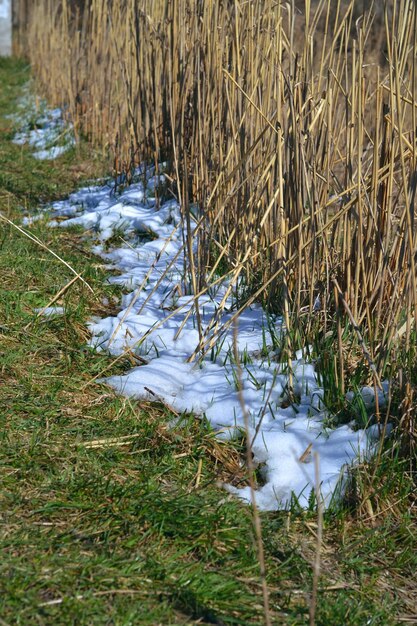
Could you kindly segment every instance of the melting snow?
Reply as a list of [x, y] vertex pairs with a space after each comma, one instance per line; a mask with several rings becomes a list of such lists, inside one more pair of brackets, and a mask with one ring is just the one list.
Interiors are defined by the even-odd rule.
[[[132, 369], [125, 375], [108, 377], [103, 381], [122, 394], [139, 399], [154, 399], [156, 395], [180, 412], [191, 412], [206, 417], [221, 437], [231, 438], [245, 429], [245, 421], [238, 395], [238, 371], [232, 357], [234, 329], [230, 323], [234, 307], [233, 297], [226, 297], [226, 283], [219, 283], [199, 298], [202, 328], [210, 335], [213, 319], [224, 329], [213, 348], [198, 362], [188, 362], [199, 341], [194, 303], [184, 283], [183, 231], [179, 206], [175, 200], [168, 200], [158, 206], [153, 192], [164, 175], [133, 184], [117, 195], [110, 185], [83, 188], [50, 208], [55, 219], [51, 224], [62, 227], [80, 225], [92, 232], [99, 241], [94, 251], [107, 261], [109, 269], [119, 271], [108, 279], [130, 290], [123, 298], [119, 315], [93, 320], [89, 325], [92, 334], [91, 345], [117, 356], [129, 348], [146, 360], [147, 364]], [[319, 457], [321, 493], [327, 506], [340, 485], [346, 466], [370, 453], [371, 441], [375, 441], [375, 429], [355, 431], [350, 424], [331, 429], [325, 426], [329, 416], [323, 404], [323, 390], [319, 385], [314, 367], [299, 354], [292, 364], [295, 401], [291, 401], [288, 392], [288, 365], [280, 362], [277, 346], [285, 331], [280, 318], [270, 319], [258, 304], [246, 309], [240, 317], [236, 336], [242, 371], [241, 378], [246, 412], [249, 416], [249, 437], [253, 444], [254, 461], [259, 465], [264, 481], [256, 494], [258, 506], [266, 511], [287, 507], [294, 495], [302, 506], [307, 506], [316, 481], [314, 455]], [[249, 502], [250, 490], [227, 486], [228, 490]], [[125, 242], [114, 246], [108, 241], [116, 233], [122, 234]], [[372, 400], [373, 389], [368, 388], [365, 398]], [[224, 308], [219, 305], [224, 296], [227, 302]]]

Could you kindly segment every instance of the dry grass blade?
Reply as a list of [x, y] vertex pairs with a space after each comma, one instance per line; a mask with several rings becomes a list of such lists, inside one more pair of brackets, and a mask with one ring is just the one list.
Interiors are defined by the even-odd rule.
[[74, 280], [70, 283], [63, 289], [66, 289], [73, 282], [79, 279], [93, 294], [94, 292], [92, 288], [73, 267], [69, 264], [56, 253], [52, 250], [35, 236], [13, 222], [0, 213], [0, 220], [2, 220], [17, 230], [22, 234], [52, 255], [69, 269], [75, 276]]

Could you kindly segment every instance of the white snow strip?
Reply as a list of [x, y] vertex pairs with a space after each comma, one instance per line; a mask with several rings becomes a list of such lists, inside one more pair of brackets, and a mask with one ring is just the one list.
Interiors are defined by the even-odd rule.
[[[184, 279], [183, 231], [179, 206], [174, 200], [168, 200], [157, 207], [154, 196], [156, 187], [164, 178], [154, 176], [146, 183], [140, 180], [117, 195], [109, 185], [82, 188], [63, 201], [54, 203], [50, 208], [53, 217], [68, 218], [65, 222], [52, 221], [51, 225], [62, 226], [79, 225], [92, 232], [99, 242], [94, 249], [116, 273], [109, 280], [131, 290], [123, 297], [119, 315], [93, 321], [88, 325], [92, 334], [91, 346], [118, 356], [128, 348], [147, 360], [148, 364], [134, 368], [124, 375], [109, 377], [104, 381], [119, 393], [139, 399], [159, 397], [179, 411], [205, 415], [221, 437], [232, 437], [245, 428], [244, 419], [238, 395], [238, 372], [233, 360], [233, 328], [227, 328], [219, 338], [214, 349], [198, 363], [187, 363], [199, 341], [196, 317], [189, 286]], [[314, 366], [299, 354], [292, 365], [296, 401], [290, 401], [288, 390], [288, 366], [279, 361], [279, 344], [285, 331], [280, 318], [269, 318], [260, 306], [252, 305], [240, 316], [237, 334], [237, 344], [241, 362], [245, 408], [249, 416], [249, 436], [253, 443], [254, 461], [260, 466], [265, 483], [256, 493], [257, 504], [263, 511], [288, 507], [294, 496], [302, 506], [307, 506], [316, 481], [314, 455], [319, 456], [321, 493], [327, 506], [340, 485], [346, 466], [371, 453], [376, 431], [354, 430], [353, 424], [331, 429], [327, 425], [329, 416], [323, 404], [323, 392], [318, 383]], [[227, 286], [223, 283], [199, 298], [203, 331], [210, 329], [214, 318], [221, 327], [233, 316], [234, 302], [229, 297], [223, 310], [219, 307]], [[246, 501], [251, 500], [248, 488], [239, 489], [229, 486], [229, 490]], [[108, 245], [114, 234], [122, 234], [124, 243]], [[371, 388], [367, 393], [371, 401], [373, 392]], [[380, 406], [385, 398], [381, 393]]]
[[44, 317], [48, 317], [59, 316], [64, 314], [64, 308], [59, 306], [49, 306], [51, 307], [40, 308], [36, 308], [33, 310], [37, 313], [41, 313]]

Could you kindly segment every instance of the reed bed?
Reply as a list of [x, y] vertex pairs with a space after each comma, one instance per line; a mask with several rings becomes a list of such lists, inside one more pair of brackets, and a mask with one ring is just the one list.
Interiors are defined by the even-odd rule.
[[[21, 27], [20, 39], [40, 85], [51, 102], [65, 107], [78, 133], [113, 154], [115, 171], [129, 174], [138, 162], [167, 163], [173, 191], [179, 198], [188, 228], [188, 250], [194, 237], [198, 239], [198, 254], [189, 256], [190, 283], [196, 294], [204, 289], [208, 275], [223, 272], [232, 278], [231, 286], [243, 277], [246, 290], [239, 307], [260, 299], [272, 310], [283, 314], [288, 328], [287, 355], [315, 333], [333, 337], [337, 349], [331, 366], [342, 392], [349, 370], [345, 328], [350, 328], [349, 350], [354, 344], [375, 386], [393, 365], [398, 346], [409, 347], [417, 316], [415, 199], [416, 189], [416, 77], [417, 31], [416, 4], [411, 0], [384, 3], [324, 0], [282, 3], [271, 0], [122, 0], [116, 3], [109, 0], [34, 0]], [[211, 347], [220, 329], [214, 320], [212, 329], [203, 333], [195, 356]]]

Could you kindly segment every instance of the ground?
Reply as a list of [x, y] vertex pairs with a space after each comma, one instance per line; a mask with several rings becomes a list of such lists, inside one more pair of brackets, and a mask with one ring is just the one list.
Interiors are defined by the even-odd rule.
[[[169, 408], [130, 401], [91, 381], [100, 371], [117, 372], [132, 366], [130, 362], [113, 363], [85, 346], [88, 336], [85, 324], [90, 315], [104, 313], [102, 299], [117, 300], [118, 290], [106, 284], [102, 262], [89, 252], [88, 243], [81, 232], [50, 230], [45, 219], [36, 222], [30, 230], [47, 246], [42, 248], [13, 227], [0, 222], [0, 421], [1, 504], [0, 625], [112, 624], [265, 624], [260, 575], [251, 509], [227, 494], [220, 486], [221, 480], [245, 481], [243, 444], [233, 446], [219, 442], [205, 423], [189, 415], [173, 428]], [[357, 472], [350, 499], [339, 511], [325, 514], [316, 615], [317, 625], [417, 623], [415, 570], [417, 566], [415, 515], [412, 510], [411, 487], [399, 457], [395, 463], [383, 460], [377, 469], [370, 465]], [[24, 62], [1, 60], [0, 65], [0, 211], [18, 225], [24, 213], [70, 192], [82, 181], [108, 172], [106, 158], [84, 145], [53, 162], [35, 161], [28, 149], [12, 145], [13, 124], [4, 116], [13, 111], [21, 87], [31, 75]], [[313, 590], [313, 566], [317, 550], [317, 512], [295, 510], [261, 515], [272, 624], [308, 624]], [[85, 278], [94, 294], [78, 279], [58, 300], [66, 312], [63, 317], [37, 319], [33, 309], [47, 305], [73, 277], [71, 270], [47, 251], [52, 249]]]

